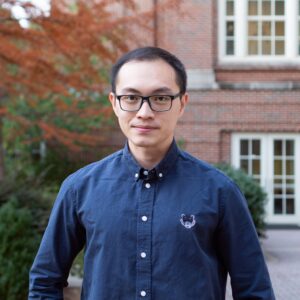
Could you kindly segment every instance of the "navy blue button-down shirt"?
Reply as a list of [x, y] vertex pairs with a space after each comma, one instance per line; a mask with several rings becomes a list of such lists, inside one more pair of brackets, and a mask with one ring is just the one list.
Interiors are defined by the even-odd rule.
[[87, 166], [68, 177], [63, 184], [56, 200], [39, 250], [30, 273], [30, 284], [29, 299], [63, 299], [62, 290], [66, 285], [70, 267], [76, 254], [85, 246], [82, 299], [97, 300], [126, 300], [141, 299], [164, 300], [225, 300], [226, 277], [230, 274], [234, 299], [259, 299], [272, 300], [274, 297], [268, 273], [258, 239], [244, 198], [236, 185], [223, 174], [205, 163], [178, 149], [174, 141], [165, 157], [153, 170], [145, 170], [140, 167], [130, 153], [127, 144], [124, 149], [100, 161]]

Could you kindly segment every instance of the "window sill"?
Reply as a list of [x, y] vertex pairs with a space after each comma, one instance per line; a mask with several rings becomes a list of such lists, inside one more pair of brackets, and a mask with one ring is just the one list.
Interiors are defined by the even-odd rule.
[[216, 66], [217, 70], [255, 70], [277, 70], [281, 71], [292, 70], [290, 71], [296, 70], [300, 70], [300, 58], [291, 59], [275, 58], [261, 57], [253, 58], [255, 57], [251, 58], [220, 58]]

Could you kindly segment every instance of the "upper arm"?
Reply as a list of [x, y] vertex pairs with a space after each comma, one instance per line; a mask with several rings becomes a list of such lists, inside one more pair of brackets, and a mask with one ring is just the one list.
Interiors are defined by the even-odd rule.
[[68, 185], [64, 183], [61, 188], [53, 207], [46, 230], [43, 237], [37, 254], [30, 272], [30, 288], [29, 299], [35, 299], [36, 295], [54, 296], [62, 299], [62, 293], [63, 287], [67, 285], [67, 280], [70, 268], [74, 259], [78, 253], [83, 248], [85, 241], [85, 232], [77, 214], [77, 201], [75, 191]]
[[220, 220], [217, 232], [217, 239], [218, 247], [222, 261], [229, 273], [231, 278], [231, 282], [234, 299], [266, 299], [270, 300], [274, 299], [273, 293], [268, 272], [255, 227], [252, 220], [246, 201], [239, 189], [231, 181], [221, 193], [220, 198]]

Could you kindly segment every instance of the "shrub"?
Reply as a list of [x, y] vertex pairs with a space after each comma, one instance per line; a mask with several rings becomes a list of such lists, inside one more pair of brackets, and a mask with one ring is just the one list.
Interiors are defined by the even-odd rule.
[[33, 220], [29, 209], [25, 208], [19, 208], [16, 200], [11, 200], [0, 207], [0, 234], [1, 238], [0, 247], [0, 298], [8, 300], [23, 300], [27, 298], [28, 290], [28, 271], [31, 265], [38, 246], [38, 240], [37, 235], [33, 234], [32, 230]]
[[264, 217], [265, 210], [264, 212], [267, 195], [257, 181], [255, 181], [252, 177], [248, 176], [245, 172], [239, 169], [235, 169], [227, 164], [217, 164], [216, 167], [222, 171], [228, 176], [237, 184], [244, 195], [247, 201], [250, 212], [257, 231], [258, 235], [263, 236], [265, 228]]
[[28, 279], [29, 271], [38, 248], [39, 242], [46, 225], [52, 200], [52, 193], [45, 193], [45, 188], [41, 186], [41, 181], [33, 177], [26, 178], [15, 175], [6, 177], [0, 184], [0, 234], [1, 238], [0, 243], [0, 299], [11, 300], [22, 300], [27, 299], [28, 289]]
[[[42, 182], [39, 178], [31, 177], [18, 177], [18, 174], [13, 176], [7, 176], [4, 180], [0, 182], [0, 206], [14, 199], [17, 203], [20, 208], [27, 208], [32, 215], [33, 219], [33, 229], [41, 234], [43, 232], [47, 223], [50, 209], [53, 200], [56, 193], [56, 188], [49, 187], [42, 186]], [[54, 190], [52, 192], [51, 188]]]

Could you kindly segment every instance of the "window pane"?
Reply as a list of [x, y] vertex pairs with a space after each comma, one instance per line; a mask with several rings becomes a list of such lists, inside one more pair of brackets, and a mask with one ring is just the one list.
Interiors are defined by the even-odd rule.
[[249, 167], [248, 166], [248, 160], [241, 160], [240, 166], [242, 170], [243, 170], [248, 174]]
[[248, 149], [248, 144], [249, 144], [248, 140], [241, 140], [240, 143], [241, 151], [240, 149], [241, 155], [247, 155], [249, 154]]
[[226, 35], [229, 36], [233, 36], [234, 34], [234, 22], [232, 21], [228, 21], [226, 25], [227, 25], [226, 28]]
[[260, 155], [260, 140], [253, 140], [252, 143], [252, 153], [255, 155]]
[[294, 184], [294, 179], [286, 179], [286, 184]]
[[234, 15], [234, 1], [227, 1], [226, 6], [226, 14], [227, 16], [231, 16]]
[[282, 141], [280, 140], [275, 140], [274, 143], [274, 155], [278, 156], [282, 156]]
[[258, 13], [258, 1], [249, 1], [248, 4], [248, 15], [257, 15]]
[[274, 160], [274, 174], [277, 175], [282, 175], [282, 161], [280, 160]]
[[277, 214], [282, 214], [283, 212], [283, 202], [281, 198], [277, 199], [273, 199], [275, 200], [274, 203], [274, 213]]
[[[300, 20], [298, 23], [298, 33], [299, 37], [298, 44], [298, 53], [300, 56]], [[300, 9], [300, 2], [299, 4], [299, 11]]]
[[277, 178], [273, 180], [274, 182], [274, 184], [282, 184], [282, 179], [281, 178]]
[[234, 41], [232, 40], [227, 40], [226, 43], [226, 54], [229, 55], [234, 55]]
[[284, 15], [285, 6], [285, 2], [283, 1], [275, 1], [275, 15]]
[[275, 22], [275, 35], [278, 36], [284, 36], [285, 30], [285, 26], [283, 25], [285, 25], [283, 21], [277, 21], [279, 22]]
[[289, 156], [293, 156], [294, 154], [294, 141], [290, 140], [287, 140], [286, 143], [286, 155]]
[[252, 161], [252, 174], [255, 175], [260, 175], [260, 160], [256, 160], [256, 159]]
[[294, 175], [294, 161], [292, 160], [286, 160], [286, 175]]
[[254, 21], [250, 21], [249, 23], [248, 21], [248, 35], [251, 36], [258, 36], [258, 22]]
[[284, 49], [285, 47], [285, 42], [283, 41], [276, 41], [275, 44], [275, 54], [278, 55], [284, 55], [285, 51]]
[[294, 195], [294, 188], [287, 188], [286, 190], [286, 194], [289, 195]]
[[275, 188], [274, 191], [274, 195], [282, 195], [283, 193], [283, 192], [282, 188]]
[[289, 214], [294, 214], [295, 212], [295, 202], [293, 198], [289, 199], [287, 199], [286, 202], [286, 213]]
[[271, 15], [271, 1], [269, 0], [270, 1], [266, 0], [263, 0], [262, 3], [262, 15]]
[[252, 40], [248, 42], [248, 54], [251, 55], [257, 55], [258, 53], [258, 41], [254, 40]]
[[265, 55], [271, 55], [271, 41], [269, 40], [265, 40], [267, 41], [263, 41], [262, 44], [262, 54]]
[[271, 36], [271, 22], [269, 21], [265, 21], [267, 22], [262, 22], [262, 35], [265, 36]]

